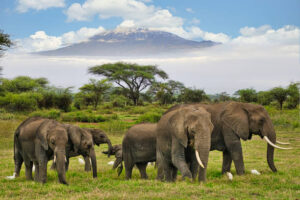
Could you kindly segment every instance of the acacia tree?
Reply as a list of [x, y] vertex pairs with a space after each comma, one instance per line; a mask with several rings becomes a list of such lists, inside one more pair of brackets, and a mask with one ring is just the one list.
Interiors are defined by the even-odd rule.
[[[14, 43], [10, 40], [10, 36], [8, 34], [4, 34], [2, 30], [0, 30], [0, 58], [3, 54], [3, 53], [6, 49], [7, 48], [12, 46], [13, 44]], [[2, 72], [2, 68], [0, 65], [0, 76], [2, 75], [1, 72]], [[0, 82], [1, 84], [1, 79]]]
[[153, 65], [140, 65], [131, 63], [119, 62], [116, 63], [110, 63], [96, 66], [89, 68], [89, 73], [97, 75], [105, 76], [109, 80], [114, 82], [121, 87], [126, 90], [128, 90], [128, 97], [132, 100], [134, 105], [138, 104], [140, 96], [140, 92], [147, 88], [149, 86], [156, 81], [156, 77], [161, 77], [159, 78], [165, 79], [169, 76], [163, 71], [159, 69]]
[[101, 100], [103, 95], [112, 87], [110, 83], [109, 84], [107, 79], [100, 80], [98, 81], [94, 79], [90, 79], [90, 83], [86, 84], [80, 88], [81, 92], [90, 98], [93, 104], [94, 109], [96, 109], [98, 105]]
[[155, 96], [155, 99], [159, 101], [159, 103], [163, 105], [173, 103], [182, 92], [185, 88], [184, 84], [178, 81], [170, 80], [168, 82], [162, 83], [159, 82], [152, 84], [147, 93], [153, 95], [151, 96]]
[[234, 94], [239, 96], [241, 101], [244, 102], [257, 102], [257, 94], [255, 90], [251, 88], [247, 88], [249, 89], [242, 89], [235, 92], [236, 93]]
[[287, 99], [288, 91], [285, 89], [281, 87], [278, 87], [274, 88], [270, 91], [274, 99], [279, 103], [280, 109], [281, 110], [282, 110], [283, 104], [283, 102]]

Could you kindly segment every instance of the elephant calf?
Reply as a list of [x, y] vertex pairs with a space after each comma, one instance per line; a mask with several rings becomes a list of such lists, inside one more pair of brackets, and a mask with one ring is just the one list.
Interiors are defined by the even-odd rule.
[[[91, 135], [93, 142], [94, 145], [100, 146], [100, 144], [108, 143], [108, 149], [107, 153], [109, 157], [110, 156], [112, 149], [111, 141], [110, 140], [107, 136], [102, 130], [89, 128], [82, 128], [76, 127], [72, 134], [80, 134], [80, 131], [85, 132], [85, 134], [87, 134]], [[85, 163], [85, 171], [90, 171], [91, 169], [91, 165], [90, 156], [86, 155], [83, 155]], [[73, 157], [75, 157], [79, 155], [82, 155], [82, 153], [78, 152], [73, 152], [75, 151], [71, 150], [70, 151], [68, 154], [68, 158]], [[68, 129], [71, 126], [74, 128], [76, 126], [71, 125], [66, 125]], [[53, 162], [51, 169], [55, 169], [55, 165]], [[67, 164], [66, 169], [68, 170], [69, 161]]]
[[[148, 178], [146, 171], [146, 169], [148, 162], [152, 162], [156, 161], [156, 124], [146, 123], [141, 123], [143, 124], [138, 124], [130, 128], [127, 132], [122, 142], [122, 158], [124, 162], [125, 169], [126, 175], [126, 179], [130, 179], [132, 175], [132, 170], [135, 164], [137, 166], [141, 174], [141, 178], [146, 179]], [[162, 173], [160, 169], [158, 169], [158, 177]], [[116, 168], [119, 161], [117, 157]]]
[[[113, 145], [111, 151], [110, 155], [115, 155], [116, 160], [115, 160], [113, 165], [113, 169], [116, 169], [118, 166], [118, 176], [120, 175], [123, 169], [123, 165], [122, 161], [123, 163], [122, 150], [122, 144], [117, 144], [119, 145]], [[109, 152], [108, 151], [104, 151], [101, 153], [105, 154], [109, 154]]]

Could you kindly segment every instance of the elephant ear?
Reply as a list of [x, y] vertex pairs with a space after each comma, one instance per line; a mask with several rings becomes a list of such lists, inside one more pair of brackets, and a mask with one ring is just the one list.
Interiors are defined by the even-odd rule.
[[184, 111], [180, 109], [180, 110], [174, 113], [170, 118], [169, 122], [172, 128], [172, 132], [173, 130], [174, 132], [173, 136], [174, 135], [181, 145], [182, 145], [186, 148], [188, 143], [187, 128], [185, 125], [185, 121], [184, 116], [185, 115]]
[[70, 125], [69, 124], [68, 130], [68, 134], [71, 141], [73, 145], [73, 149], [75, 153], [77, 153], [80, 146], [82, 134], [78, 127]]
[[225, 126], [227, 126], [231, 128], [238, 136], [244, 140], [247, 140], [249, 137], [249, 116], [248, 112], [243, 106], [241, 103], [231, 103], [227, 105], [221, 114], [221, 120]]
[[47, 151], [48, 149], [48, 145], [47, 138], [48, 132], [51, 127], [50, 128], [51, 124], [51, 121], [49, 120], [45, 120], [45, 121], [41, 123], [41, 124], [37, 130], [36, 135], [37, 133], [37, 138], [38, 138], [40, 142], [42, 147]]

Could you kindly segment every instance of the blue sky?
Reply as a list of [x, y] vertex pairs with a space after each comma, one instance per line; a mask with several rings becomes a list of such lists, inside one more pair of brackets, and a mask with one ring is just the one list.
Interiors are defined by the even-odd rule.
[[10, 35], [17, 45], [0, 60], [4, 76], [10, 78], [21, 75], [26, 75], [34, 77], [47, 77], [53, 85], [65, 87], [73, 86], [77, 88], [88, 82], [91, 75], [87, 74], [87, 68], [90, 66], [119, 61], [119, 58], [110, 59], [86, 57], [45, 57], [29, 54], [31, 52], [55, 49], [74, 43], [85, 41], [93, 35], [106, 31], [116, 29], [140, 28], [140, 27], [171, 32], [187, 39], [196, 40], [210, 40], [222, 43], [216, 47], [204, 49], [200, 52], [195, 52], [192, 57], [179, 56], [167, 58], [150, 58], [120, 59], [126, 62], [134, 62], [140, 64], [155, 64], [167, 72], [171, 79], [183, 82], [186, 86], [200, 88], [209, 93], [216, 93], [225, 91], [232, 94], [240, 88], [253, 88], [257, 90], [264, 90], [279, 86], [286, 86], [293, 81], [299, 81], [300, 73], [299, 57], [300, 21], [300, 0], [170, 0], [45, 0], [1, 0], [0, 11], [0, 28]]
[[[266, 24], [276, 29], [286, 25], [291, 25], [300, 26], [300, 0], [288, 0], [284, 1], [280, 0], [228, 0], [224, 1], [218, 0], [184, 0], [153, 0], [144, 2], [145, 5], [150, 6], [154, 5], [158, 9], [167, 9], [174, 16], [184, 19], [183, 28], [190, 26], [192, 21], [197, 21], [194, 25], [207, 32], [220, 33], [224, 33], [232, 37], [238, 37], [240, 28], [247, 26], [250, 27], [258, 27]], [[66, 10], [74, 3], [84, 4], [84, 0], [73, 1], [69, 0], [62, 1], [65, 5], [61, 7], [50, 7], [46, 9], [40, 10], [34, 7], [22, 12], [18, 11], [17, 7], [26, 0], [15, 1], [13, 0], [2, 0], [0, 10], [0, 28], [12, 35], [12, 38], [24, 38], [38, 31], [43, 30], [49, 35], [58, 36], [70, 31], [76, 31], [82, 27], [95, 28], [101, 26], [107, 29], [113, 29], [123, 21], [122, 17], [118, 16], [112, 17], [105, 19], [99, 19], [96, 15], [91, 17], [89, 21], [75, 21], [67, 22]], [[197, 40], [202, 38], [193, 38]]]

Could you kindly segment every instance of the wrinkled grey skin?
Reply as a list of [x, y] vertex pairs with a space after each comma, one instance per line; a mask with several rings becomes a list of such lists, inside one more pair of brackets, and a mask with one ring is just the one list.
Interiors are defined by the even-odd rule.
[[[68, 124], [64, 124], [64, 126], [67, 131], [69, 138], [69, 142], [67, 146], [67, 158], [66, 156], [67, 161], [66, 165], [66, 169], [68, 169], [69, 163], [69, 158], [81, 155], [87, 160], [86, 163], [89, 163], [89, 157], [91, 160], [93, 172], [93, 177], [96, 178], [97, 176], [97, 169], [96, 154], [95, 154], [93, 138], [92, 134], [88, 131], [84, 129], [77, 126]], [[54, 166], [53, 164], [52, 168], [56, 168], [55, 164]]]
[[[111, 142], [107, 136], [102, 130], [89, 128], [82, 128], [86, 131], [90, 134], [91, 134], [93, 140], [93, 144], [99, 146], [102, 144], [107, 143], [108, 145], [108, 149], [107, 153], [109, 157], [111, 155], [112, 147]], [[88, 156], [83, 156], [85, 163], [85, 171], [91, 171], [91, 166], [90, 157]], [[69, 157], [74, 157], [80, 155], [79, 153], [74, 153], [76, 152], [72, 151], [69, 153]], [[55, 169], [55, 167], [54, 162], [51, 168], [51, 169]], [[69, 163], [70, 162], [66, 163], [69, 164]], [[68, 170], [68, 165], [67, 168]]]
[[21, 167], [23, 162], [25, 163], [25, 171], [27, 180], [32, 180], [32, 171], [33, 163], [36, 167], [34, 180], [40, 182], [45, 183], [47, 180], [47, 164], [49, 160], [56, 156], [56, 160], [59, 182], [63, 184], [68, 184], [66, 180], [65, 173], [66, 148], [68, 141], [68, 134], [66, 130], [62, 124], [57, 122], [53, 120], [36, 117], [31, 117], [26, 120], [19, 126], [15, 132], [14, 139], [14, 152], [15, 170], [16, 176], [19, 176]]
[[[211, 134], [213, 127], [210, 114], [202, 108], [197, 109], [193, 108], [181, 108], [167, 113], [162, 116], [157, 126], [157, 157], [158, 165], [162, 167], [164, 172], [164, 177], [166, 181], [176, 181], [177, 171], [179, 169], [182, 175], [182, 179], [189, 178], [195, 180], [197, 175], [199, 181], [205, 181], [206, 177], [206, 171], [209, 155]], [[201, 160], [205, 168], [200, 168], [199, 175], [198, 172], [199, 165], [195, 155], [195, 149], [199, 152]]]
[[[245, 170], [241, 143], [240, 139], [246, 140], [250, 140], [253, 134], [262, 137], [267, 136], [271, 142], [276, 143], [276, 134], [271, 120], [267, 112], [263, 106], [248, 103], [232, 102], [223, 102], [225, 103], [209, 104], [178, 105], [177, 105], [169, 109], [167, 113], [184, 107], [204, 107], [211, 115], [212, 121], [214, 125], [214, 128], [211, 139], [211, 150], [218, 150], [223, 152], [223, 156], [222, 173], [230, 172], [232, 160], [233, 161], [238, 175], [244, 174]], [[267, 147], [267, 161], [270, 168], [275, 173], [277, 170], [274, 164], [274, 148], [268, 144]]]
[[[132, 170], [135, 164], [141, 173], [141, 178], [146, 179], [148, 178], [146, 171], [146, 169], [148, 162], [152, 162], [156, 161], [156, 124], [142, 123], [143, 124], [138, 124], [130, 128], [127, 132], [122, 142], [122, 158], [124, 162], [126, 177], [126, 179], [130, 179], [132, 174]], [[117, 165], [121, 160], [117, 158], [114, 167], [117, 167]], [[158, 172], [158, 178], [162, 173], [162, 171], [159, 167]]]
[[[117, 144], [119, 145], [113, 145], [111, 151], [110, 155], [115, 155], [116, 161], [115, 159], [114, 164], [112, 168], [113, 169], [119, 168], [118, 169], [118, 175], [119, 177], [123, 169], [123, 165], [122, 148], [122, 144]], [[108, 154], [108, 151], [104, 151], [101, 153], [105, 154]]]

